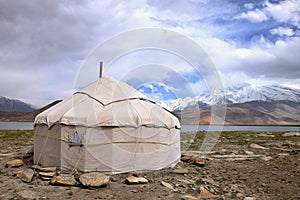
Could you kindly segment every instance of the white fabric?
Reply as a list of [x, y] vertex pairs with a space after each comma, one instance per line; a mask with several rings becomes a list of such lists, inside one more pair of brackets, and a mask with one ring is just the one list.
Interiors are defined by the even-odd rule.
[[[176, 129], [169, 130], [164, 128], [157, 128], [141, 127], [137, 129], [128, 127], [102, 128], [90, 128], [59, 125], [55, 125], [49, 129], [46, 125], [36, 125], [34, 156], [34, 163], [44, 166], [55, 166], [62, 170], [66, 170], [70, 171], [74, 169], [85, 172], [92, 171], [99, 171], [112, 174], [143, 170], [157, 170], [168, 167], [174, 167], [180, 160], [180, 131]], [[82, 146], [68, 146], [68, 134], [76, 131], [85, 135], [85, 140]]]
[[75, 169], [79, 171], [99, 171], [107, 173], [120, 173], [141, 170], [157, 170], [162, 168], [175, 166], [180, 160], [180, 124], [177, 118], [169, 112], [149, 100], [142, 94], [133, 88], [122, 82], [109, 78], [104, 77], [77, 92], [71, 97], [41, 113], [35, 118], [34, 163], [44, 166], [55, 166], [62, 170], [70, 170]]
[[180, 128], [180, 124], [177, 118], [159, 106], [152, 102], [145, 96], [125, 83], [106, 77], [104, 77], [77, 92], [70, 98], [61, 102], [53, 107], [39, 114], [35, 119], [35, 124], [46, 124], [50, 128], [53, 124], [58, 123], [69, 125], [81, 125], [90, 127], [105, 126], [132, 126], [137, 127], [141, 126], [162, 127], [170, 129], [175, 127]]

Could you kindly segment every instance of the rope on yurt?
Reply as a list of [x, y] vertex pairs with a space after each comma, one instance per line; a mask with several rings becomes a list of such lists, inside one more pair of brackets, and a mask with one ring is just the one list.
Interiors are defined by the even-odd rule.
[[[78, 173], [77, 169], [77, 165], [78, 165], [80, 159], [82, 158], [84, 152], [83, 150], [80, 154], [79, 159], [78, 157], [77, 161], [74, 166], [72, 170], [72, 174], [74, 175]], [[82, 148], [84, 147], [79, 147]]]
[[96, 101], [102, 105], [104, 106], [104, 103], [103, 103], [94, 97], [93, 97], [90, 95], [84, 92], [82, 92], [79, 91], [74, 93], [75, 94], [82, 94], [86, 95], [92, 99]]
[[[176, 141], [172, 143], [166, 143], [153, 141], [139, 140], [126, 140], [124, 141], [118, 141], [102, 143], [88, 144], [84, 144], [84, 146], [89, 147], [100, 145], [116, 144], [125, 143], [141, 143], [158, 144], [168, 146], [170, 146], [178, 142], [179, 141]], [[68, 143], [68, 141], [67, 140], [56, 137], [50, 136], [45, 136], [37, 134], [35, 134], [41, 137], [51, 138], [52, 139], [62, 141], [66, 143]], [[80, 144], [82, 143], [77, 143]]]

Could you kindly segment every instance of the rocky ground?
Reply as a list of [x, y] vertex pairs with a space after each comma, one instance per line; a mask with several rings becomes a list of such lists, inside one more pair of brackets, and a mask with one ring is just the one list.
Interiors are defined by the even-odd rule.
[[[183, 152], [182, 160], [175, 168], [149, 172], [139, 172], [115, 175], [109, 176], [109, 184], [100, 187], [74, 186], [51, 185], [49, 180], [43, 181], [38, 173], [41, 169], [33, 168], [35, 175], [30, 183], [23, 182], [17, 174], [32, 167], [32, 155], [30, 151], [33, 145], [33, 131], [0, 131], [0, 199], [128, 199], [228, 199], [300, 199], [300, 134], [296, 132], [286, 134], [282, 132], [223, 132], [212, 150], [207, 155], [204, 159], [197, 158], [199, 146], [210, 133], [188, 133], [182, 134], [182, 148], [188, 147], [188, 151]], [[18, 167], [6, 167], [7, 162], [15, 159], [21, 159], [24, 164]], [[128, 176], [132, 182], [137, 178], [147, 183], [128, 184]]]

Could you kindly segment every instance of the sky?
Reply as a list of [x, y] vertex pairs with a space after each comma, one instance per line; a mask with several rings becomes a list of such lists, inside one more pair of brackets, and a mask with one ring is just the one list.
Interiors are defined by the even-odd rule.
[[[65, 99], [82, 86], [96, 80], [98, 76], [98, 66], [95, 66], [84, 82], [79, 81], [84, 73], [84, 64], [88, 57], [98, 47], [115, 38], [123, 39], [114, 44], [111, 51], [116, 53], [120, 49], [125, 49], [140, 41], [139, 37], [153, 42], [149, 34], [139, 36], [132, 34], [127, 38], [121, 34], [139, 29], [153, 28], [162, 29], [176, 33], [190, 39], [202, 49], [210, 60], [221, 80], [206, 76], [205, 72], [195, 68], [186, 57], [164, 49], [156, 49], [142, 48], [129, 51], [121, 55], [116, 55], [112, 63], [104, 63], [104, 75], [125, 81], [156, 100], [166, 100], [196, 95], [206, 86], [207, 82], [220, 81], [225, 87], [245, 82], [255, 85], [266, 85], [279, 84], [300, 90], [300, 0], [238, 0], [163, 0], [118, 1], [76, 0], [72, 1], [64, 0], [0, 0], [0, 96], [19, 99], [36, 106], [40, 107], [58, 99]], [[187, 48], [175, 38], [167, 41], [180, 50]], [[195, 57], [197, 52], [190, 48], [189, 52], [193, 52]]]

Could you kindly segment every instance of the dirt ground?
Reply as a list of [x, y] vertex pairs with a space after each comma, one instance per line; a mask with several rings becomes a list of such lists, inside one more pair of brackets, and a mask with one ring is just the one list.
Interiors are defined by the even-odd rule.
[[[244, 199], [248, 200], [259, 199], [300, 199], [300, 136], [283, 137], [283, 132], [223, 132], [212, 150], [206, 157], [204, 166], [198, 166], [189, 162], [185, 162], [181, 161], [175, 168], [183, 168], [188, 170], [188, 174], [176, 174], [172, 173], [174, 169], [166, 169], [150, 172], [142, 172], [139, 174], [149, 180], [147, 184], [128, 185], [123, 182], [130, 174], [110, 175], [111, 182], [108, 186], [100, 188], [84, 188], [77, 186], [55, 186], [49, 185], [49, 181], [43, 181], [36, 176], [31, 183], [23, 183], [15, 174], [16, 172], [32, 166], [32, 156], [26, 154], [33, 147], [33, 131], [0, 131], [0, 141], [1, 145], [0, 154], [0, 199], [127, 199], [194, 199], [206, 199], [199, 196], [199, 187], [204, 188], [214, 195], [211, 199]], [[195, 135], [191, 133], [186, 133], [182, 134], [182, 147], [189, 146], [189, 155], [194, 150], [199, 150], [199, 146], [207, 135], [212, 133], [206, 133], [202, 132]], [[6, 162], [16, 158], [22, 158], [25, 164], [18, 168], [5, 168]], [[170, 183], [174, 190], [162, 185], [162, 181]], [[257, 145], [265, 147], [267, 149], [260, 149]], [[252, 144], [257, 144], [255, 149]], [[260, 155], [257, 157], [252, 155]]]

